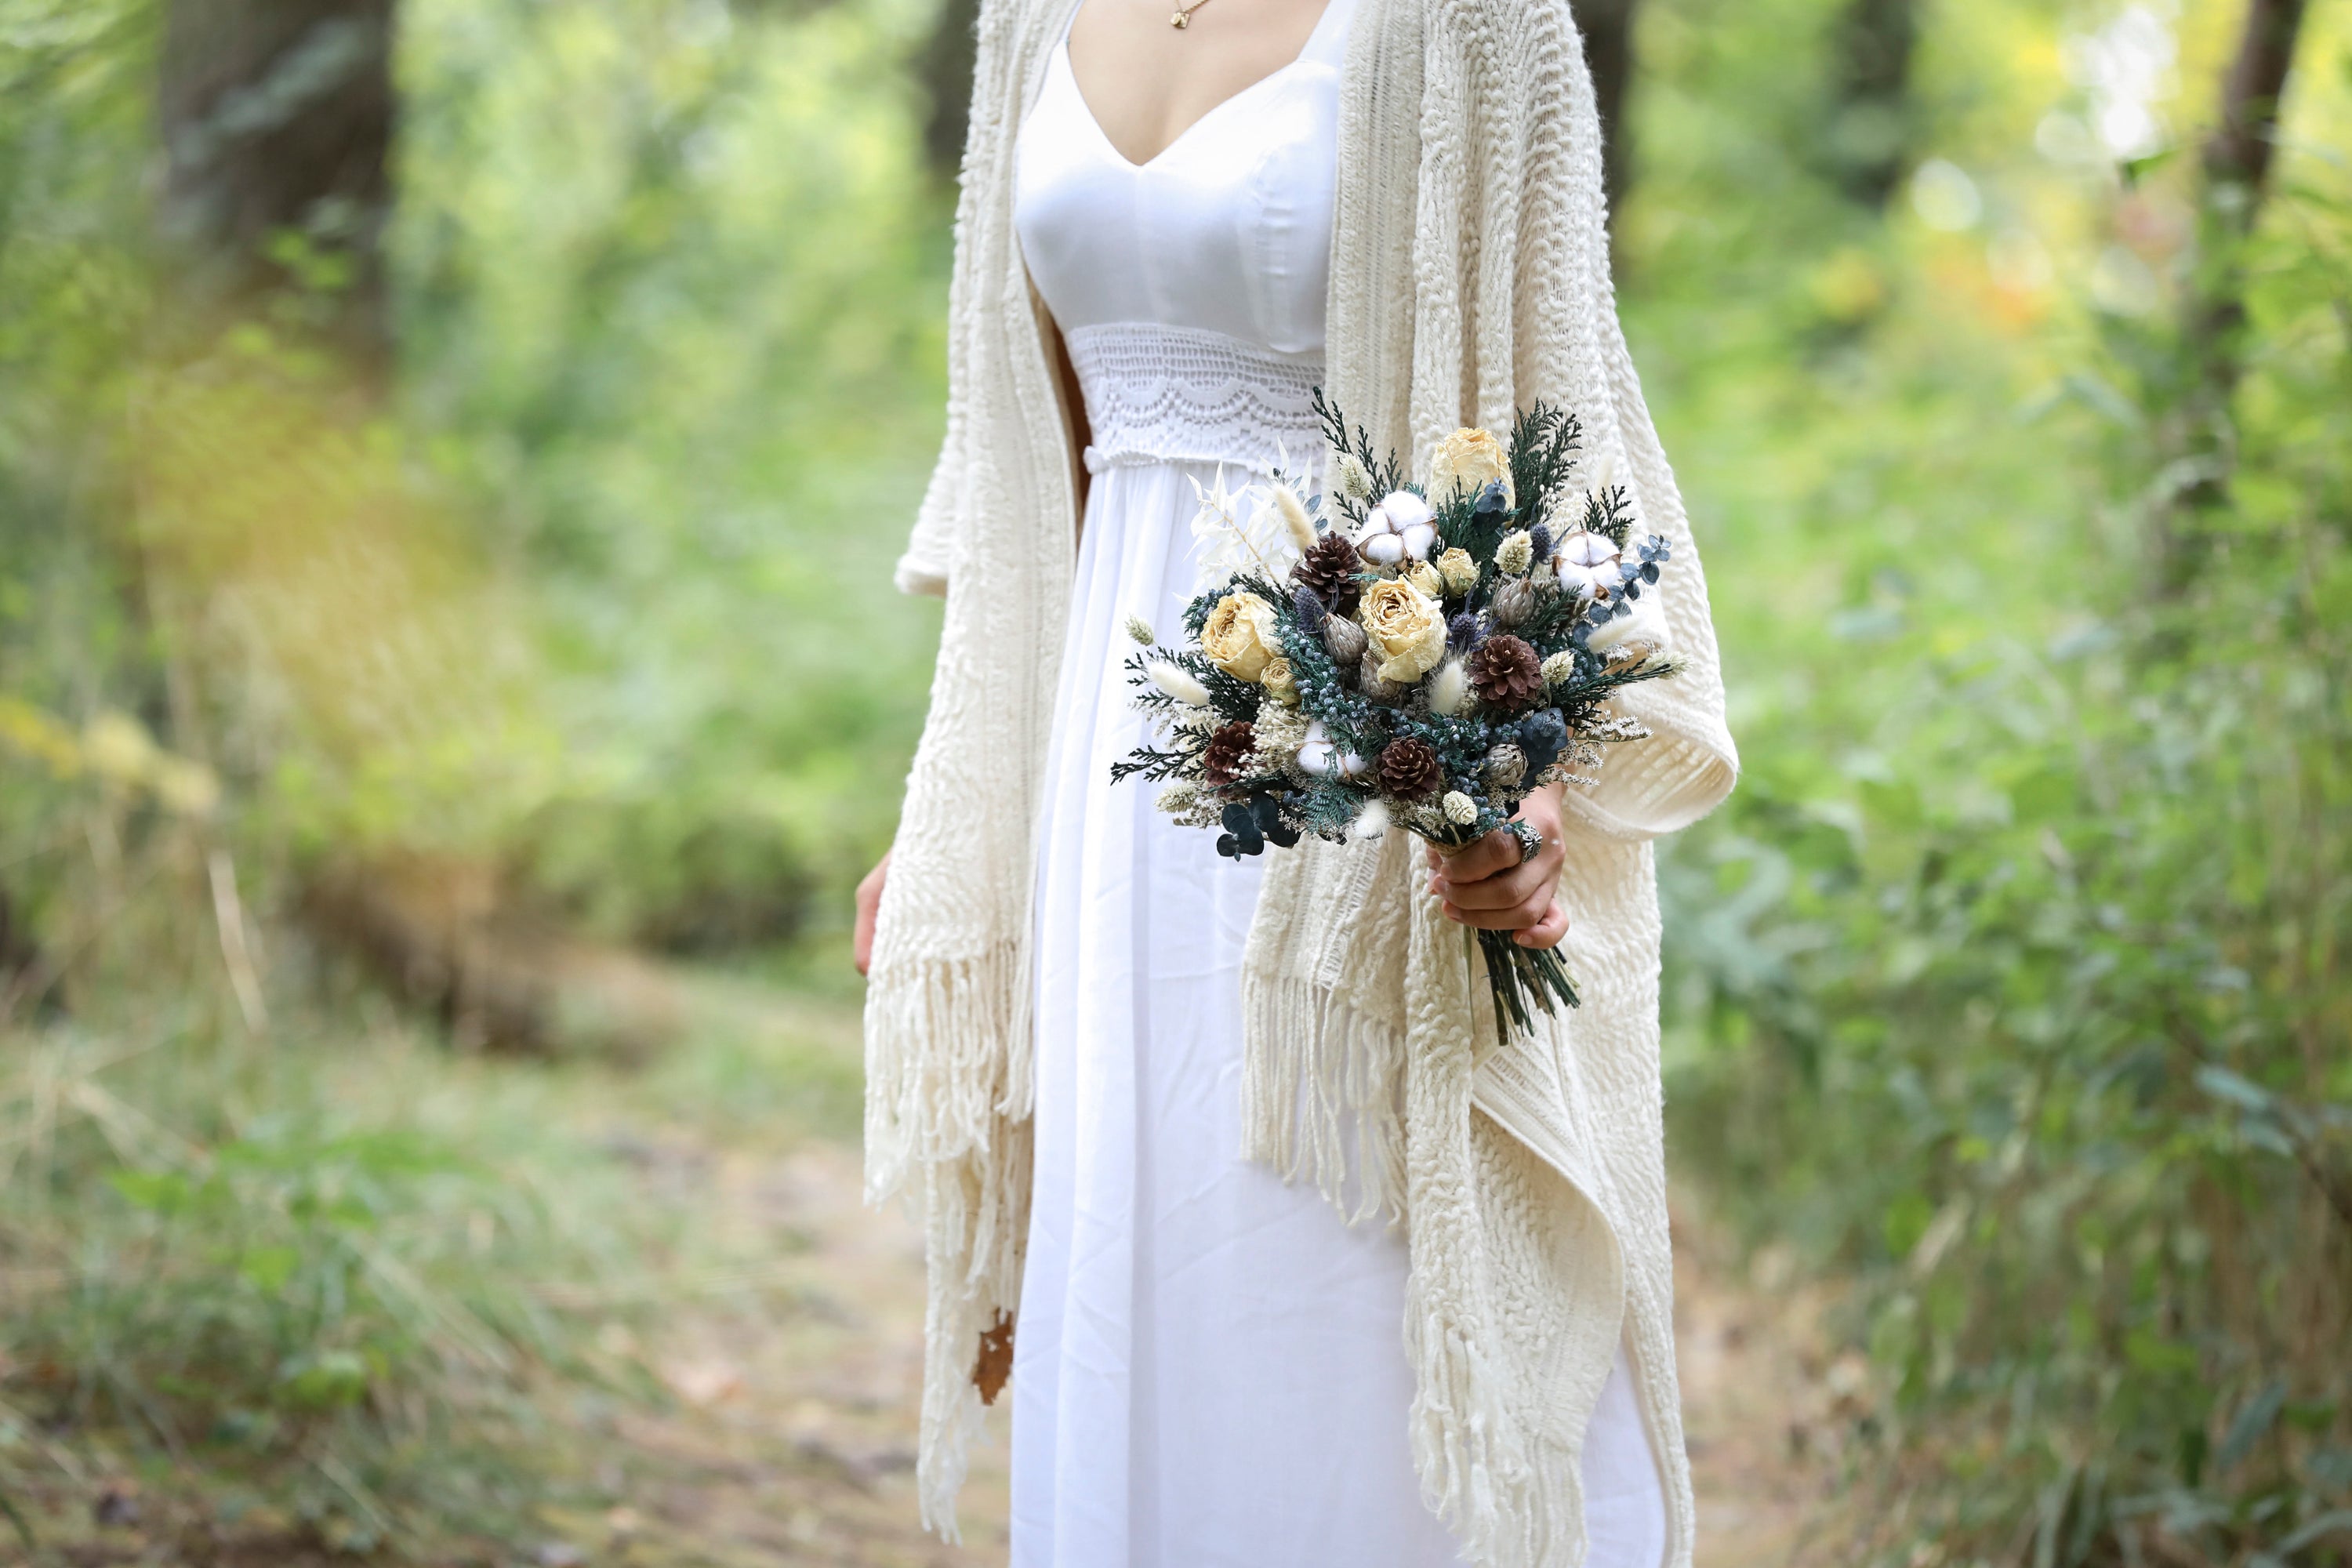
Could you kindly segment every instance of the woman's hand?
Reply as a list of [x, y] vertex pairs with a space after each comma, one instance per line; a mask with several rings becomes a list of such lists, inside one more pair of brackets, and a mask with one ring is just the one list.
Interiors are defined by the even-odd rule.
[[1561, 847], [1560, 785], [1554, 784], [1528, 795], [1516, 815], [1541, 833], [1542, 844], [1535, 856], [1521, 864], [1521, 840], [1509, 830], [1497, 830], [1451, 855], [1429, 848], [1430, 892], [1441, 899], [1445, 917], [1472, 927], [1514, 931], [1517, 943], [1538, 950], [1556, 946], [1566, 934], [1569, 921], [1556, 896], [1565, 854]]
[[887, 877], [890, 856], [887, 853], [858, 885], [855, 895], [854, 960], [860, 976], [867, 974], [870, 966], [878, 905]]

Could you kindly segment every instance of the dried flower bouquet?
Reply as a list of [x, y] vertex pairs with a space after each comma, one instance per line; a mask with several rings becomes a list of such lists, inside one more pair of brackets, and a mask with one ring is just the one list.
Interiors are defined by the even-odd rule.
[[[1517, 832], [1529, 856], [1540, 841], [1514, 814], [1530, 792], [1555, 783], [1590, 788], [1609, 744], [1640, 740], [1649, 731], [1610, 704], [1622, 688], [1674, 673], [1653, 590], [1669, 559], [1665, 539], [1637, 535], [1626, 492], [1603, 470], [1580, 482], [1577, 419], [1539, 403], [1517, 416], [1507, 445], [1485, 429], [1461, 429], [1437, 445], [1420, 484], [1408, 481], [1391, 451], [1384, 460], [1318, 392], [1315, 405], [1330, 447], [1322, 494], [1286, 472], [1237, 492], [1204, 489], [1199, 530], [1212, 541], [1215, 581], [1186, 608], [1187, 647], [1159, 647], [1151, 627], [1130, 616], [1129, 679], [1158, 735], [1113, 768], [1113, 777], [1162, 782], [1156, 805], [1182, 823], [1218, 829], [1218, 851], [1235, 859], [1313, 835], [1339, 842], [1403, 826], [1449, 854], [1500, 829]], [[1475, 931], [1503, 1036], [1578, 996], [1556, 952], [1520, 947], [1507, 931]]]

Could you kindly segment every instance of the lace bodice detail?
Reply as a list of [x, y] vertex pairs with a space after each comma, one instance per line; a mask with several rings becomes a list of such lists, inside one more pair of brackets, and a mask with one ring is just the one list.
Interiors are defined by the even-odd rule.
[[1192, 459], [1225, 462], [1262, 473], [1279, 467], [1303, 472], [1318, 447], [1318, 427], [1311, 399], [1323, 370], [1320, 355], [1283, 355], [1215, 331], [1150, 323], [1118, 323], [1073, 329], [1066, 339], [1084, 395], [1092, 439], [1085, 457], [1091, 472], [1128, 464]]
[[1339, 67], [1353, 0], [1332, 0], [1297, 59], [1220, 103], [1147, 163], [1133, 163], [1105, 137], [1070, 68], [1066, 45], [1055, 48], [1019, 141], [1014, 220], [1030, 276], [1063, 333], [1082, 388], [1091, 429], [1090, 468], [1181, 460], [1224, 462], [1262, 472], [1280, 463], [1302, 472], [1319, 448], [1310, 395], [1320, 380], [1336, 180]]

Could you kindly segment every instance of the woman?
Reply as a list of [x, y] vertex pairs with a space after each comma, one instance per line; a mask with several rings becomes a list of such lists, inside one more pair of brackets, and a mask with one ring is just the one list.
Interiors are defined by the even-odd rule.
[[[1696, 555], [1613, 318], [1591, 86], [1564, 0], [986, 0], [958, 228], [947, 439], [898, 580], [948, 599], [938, 676], [895, 849], [861, 890], [860, 962], [870, 949], [867, 1142], [871, 1193], [921, 1192], [931, 1278], [920, 1476], [926, 1518], [946, 1531], [982, 1405], [1013, 1376], [1013, 1562], [1023, 1565], [1685, 1564], [1693, 1519], [1675, 1394], [1656, 1058], [1656, 908], [1648, 840], [1711, 809], [1736, 773]], [[1313, 459], [1315, 386], [1417, 464], [1444, 433], [1546, 399], [1579, 415], [1589, 457], [1630, 488], [1642, 522], [1675, 543], [1664, 620], [1685, 672], [1626, 703], [1654, 732], [1612, 760], [1596, 789], [1529, 799], [1538, 853], [1501, 834], [1441, 865], [1395, 836], [1343, 847], [1310, 843], [1235, 868], [1108, 774], [1142, 730], [1123, 701], [1117, 630], [1129, 614], [1171, 627], [1193, 588], [1194, 481]], [[1495, 1040], [1455, 921], [1563, 945], [1586, 1005], [1523, 1039]]]

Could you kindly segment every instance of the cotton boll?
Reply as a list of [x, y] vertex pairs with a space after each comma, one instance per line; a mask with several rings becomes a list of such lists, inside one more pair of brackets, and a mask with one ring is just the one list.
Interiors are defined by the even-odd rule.
[[1370, 763], [1358, 752], [1349, 752], [1339, 755], [1337, 761], [1337, 771], [1341, 779], [1352, 782], [1363, 778], [1370, 771]]
[[1315, 779], [1329, 776], [1336, 761], [1335, 748], [1327, 741], [1317, 739], [1302, 743], [1296, 755], [1296, 763], [1301, 772]]
[[1350, 830], [1350, 837], [1360, 839], [1377, 838], [1387, 832], [1391, 825], [1391, 816], [1387, 804], [1376, 799], [1368, 803], [1357, 818]]
[[1402, 542], [1404, 552], [1419, 563], [1427, 561], [1436, 542], [1437, 535], [1433, 524], [1427, 522], [1416, 522], [1406, 525], [1401, 529], [1399, 536]]
[[1402, 560], [1407, 552], [1406, 541], [1398, 534], [1384, 531], [1370, 534], [1359, 544], [1359, 552], [1367, 561], [1378, 565], [1393, 565]]
[[1210, 693], [1201, 681], [1177, 665], [1164, 660], [1154, 660], [1147, 668], [1148, 677], [1159, 689], [1179, 701], [1196, 707], [1206, 708], [1211, 702]]
[[1433, 523], [1435, 510], [1426, 500], [1412, 491], [1400, 489], [1383, 498], [1377, 510], [1385, 516], [1389, 527], [1402, 533], [1404, 530]]

